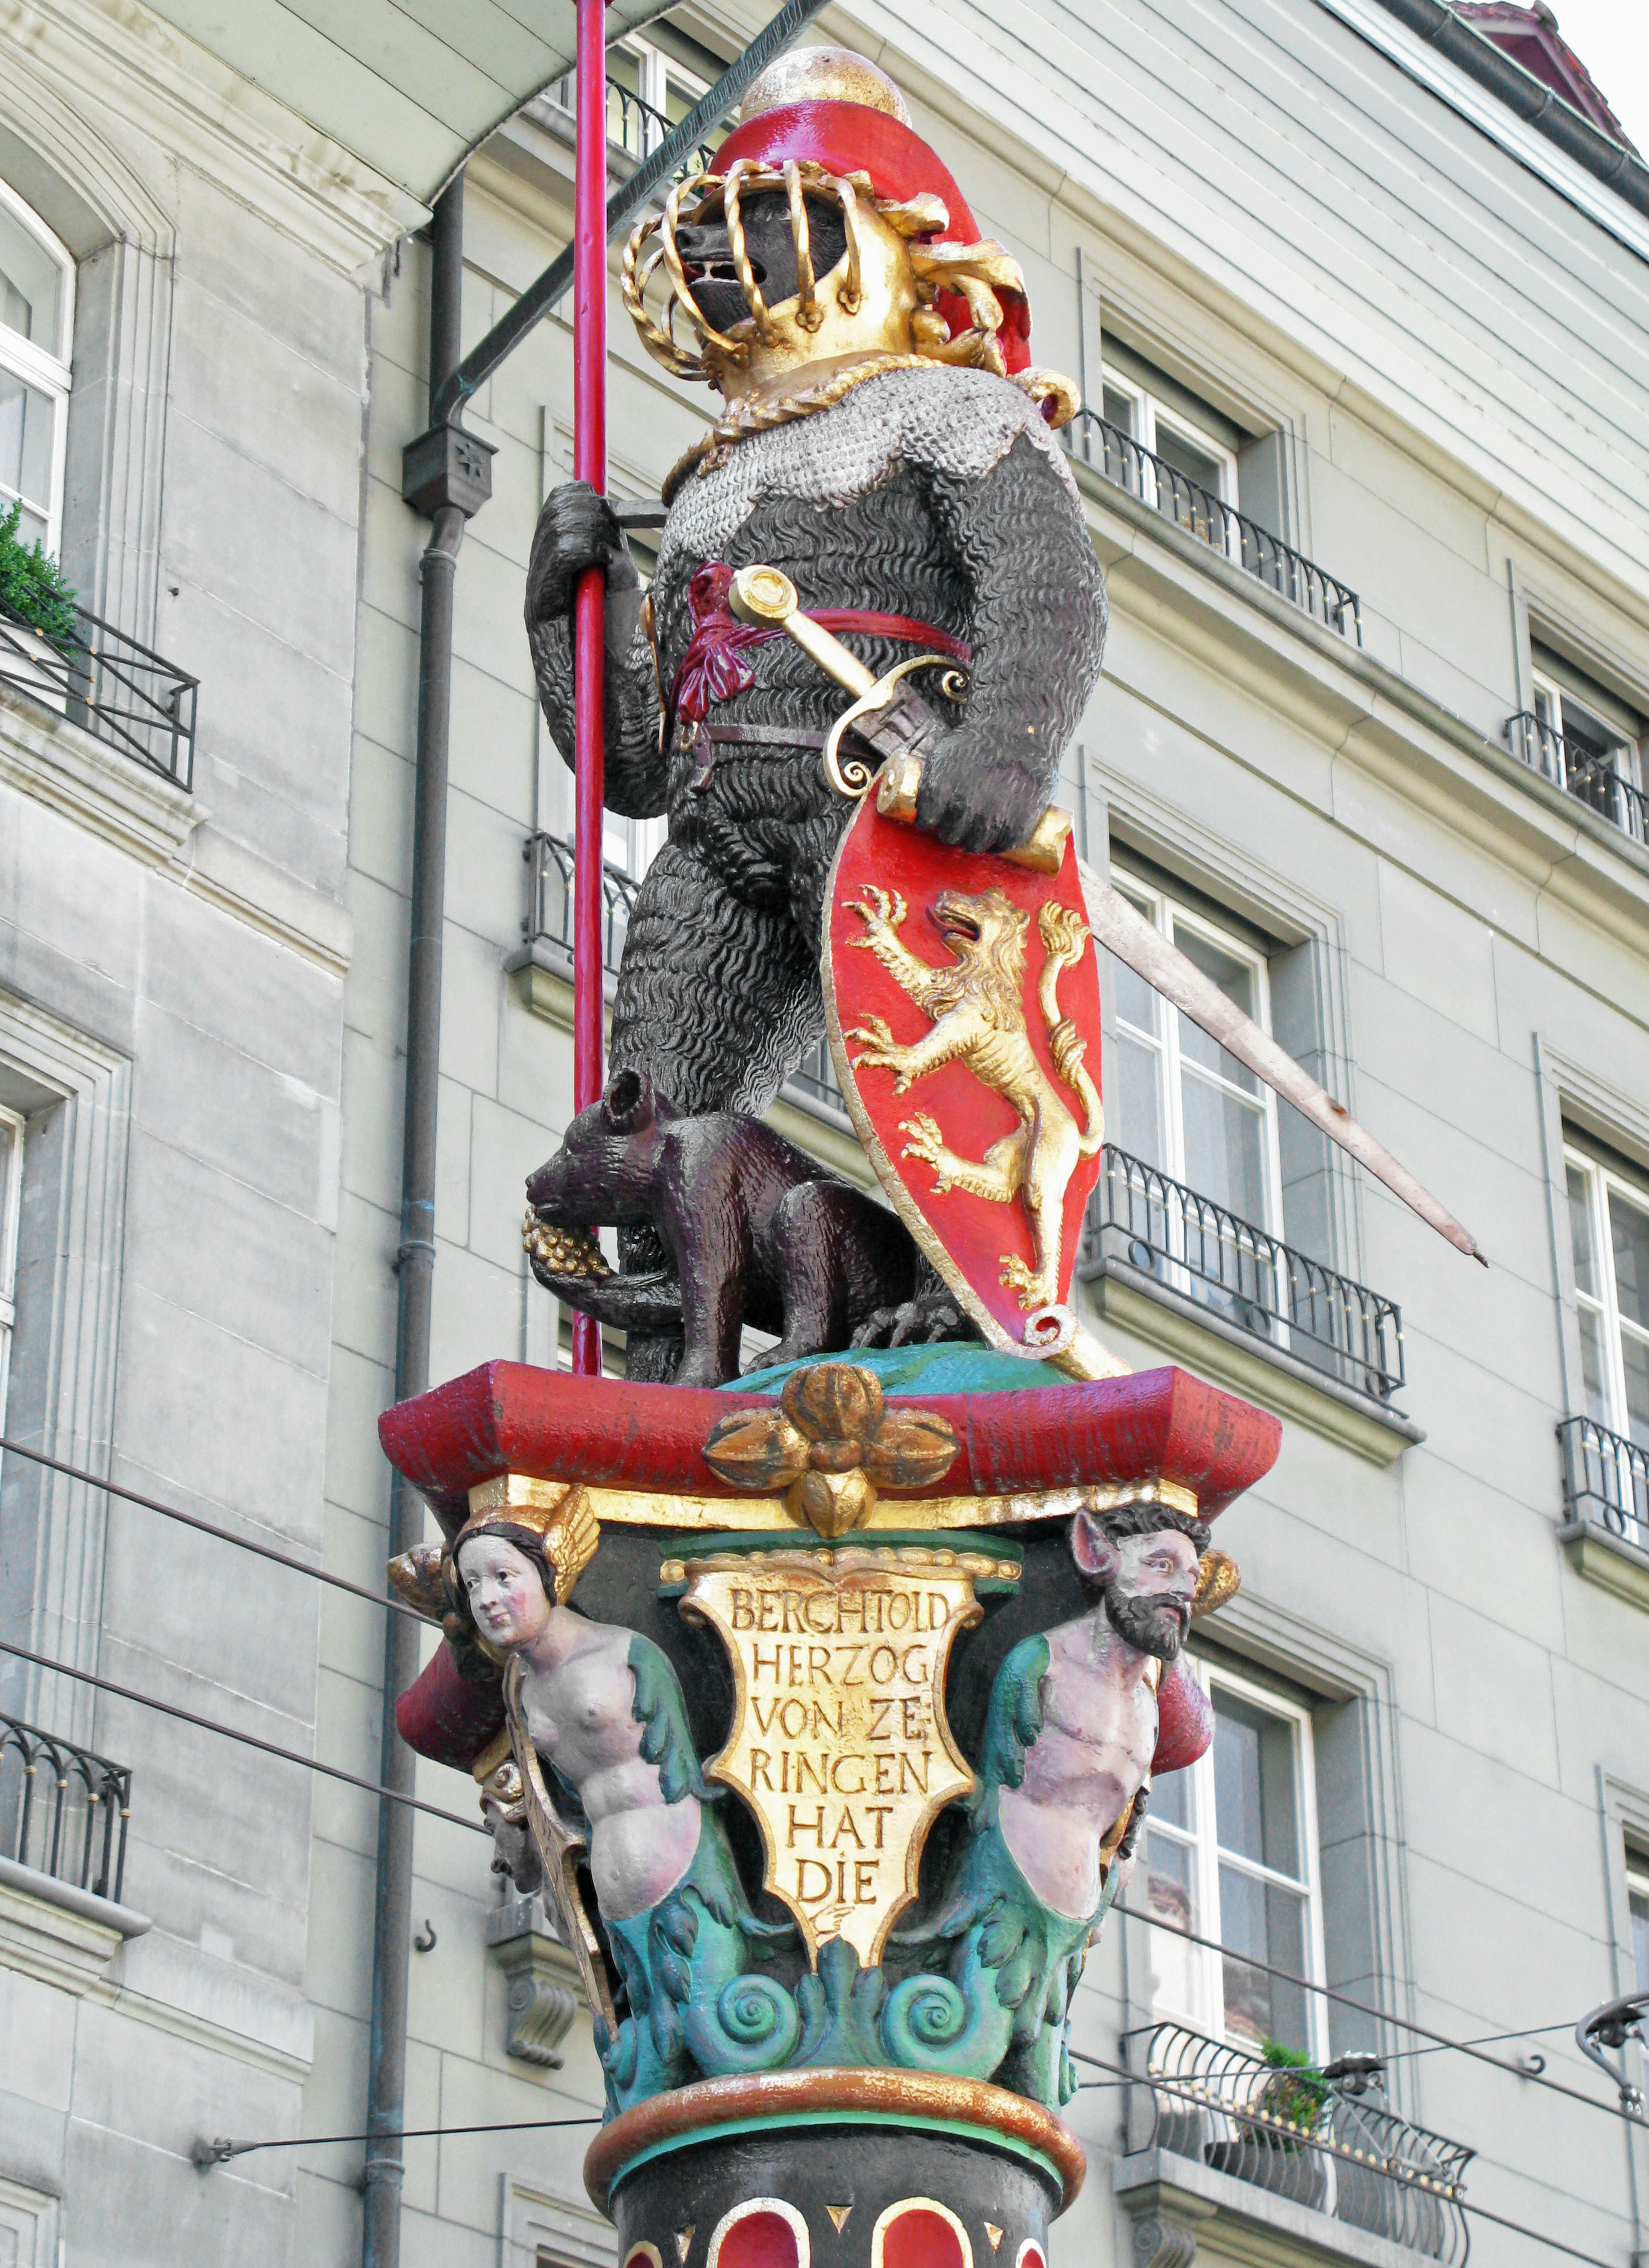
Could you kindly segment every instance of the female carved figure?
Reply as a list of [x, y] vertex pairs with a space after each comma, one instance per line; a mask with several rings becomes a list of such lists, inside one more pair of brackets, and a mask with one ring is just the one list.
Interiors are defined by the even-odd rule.
[[[752, 1913], [692, 1743], [679, 1682], [666, 1655], [643, 1633], [589, 1620], [566, 1597], [600, 1540], [594, 1520], [576, 1489], [550, 1509], [519, 1506], [473, 1515], [453, 1545], [445, 1572], [448, 1595], [485, 1652], [503, 1664], [509, 1725], [524, 1785], [524, 1816], [565, 1930], [594, 1965], [610, 1961], [618, 1980], [606, 2022], [607, 1977], [593, 1966], [589, 1979], [600, 2049], [614, 2109], [700, 2076], [769, 2068], [788, 2057], [799, 2029], [793, 1999], [765, 1977], [747, 1973], [753, 1954], [794, 1934], [790, 1923], [763, 1924]], [[488, 1822], [521, 1881], [519, 1825], [492, 1809]], [[598, 1916], [587, 1914], [574, 1861], [585, 1851]]]

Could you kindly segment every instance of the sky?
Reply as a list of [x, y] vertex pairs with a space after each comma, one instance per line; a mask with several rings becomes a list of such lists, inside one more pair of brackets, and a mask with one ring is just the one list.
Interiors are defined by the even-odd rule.
[[1639, 151], [1649, 157], [1649, 10], [1641, 0], [1550, 0], [1560, 33], [1585, 65]]

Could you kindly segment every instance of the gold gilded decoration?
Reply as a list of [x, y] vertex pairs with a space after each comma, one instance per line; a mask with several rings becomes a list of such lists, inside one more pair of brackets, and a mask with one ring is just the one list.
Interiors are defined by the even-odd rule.
[[1225, 1552], [1211, 1549], [1204, 1552], [1199, 1561], [1197, 1585], [1189, 1608], [1194, 1620], [1212, 1613], [1236, 1595], [1240, 1587], [1240, 1573], [1234, 1561]]
[[[1025, 843], [1001, 853], [1012, 862], [1037, 872], [1056, 875], [1061, 869], [1072, 827], [1071, 816], [1056, 806], [1050, 806], [1042, 814]], [[909, 824], [915, 823], [922, 775], [922, 759], [912, 750], [902, 750], [891, 756], [878, 777], [877, 809], [881, 815]], [[832, 730], [843, 730], [855, 712], [850, 711]], [[949, 687], [942, 687], [949, 697], [957, 697]]]
[[513, 1772], [513, 1748], [507, 1727], [501, 1729], [487, 1745], [482, 1749], [471, 1763], [472, 1774], [483, 1787], [499, 1767], [507, 1764]]
[[983, 2224], [984, 2231], [993, 2254], [997, 2253], [999, 2250], [1005, 2232], [1003, 2228], [988, 2221]]
[[1065, 1191], [1079, 1159], [1093, 1155], [1103, 1139], [1099, 1092], [1084, 1064], [1086, 1042], [1057, 1007], [1057, 981], [1087, 950], [1090, 932], [1071, 909], [1053, 899], [1042, 904], [1038, 924], [1045, 954], [1036, 994], [1059, 1078], [1082, 1100], [1086, 1121], [1081, 1126], [1046, 1075], [1029, 1041], [1023, 996], [1029, 916], [996, 887], [978, 895], [943, 890], [929, 910], [953, 954], [949, 967], [936, 967], [916, 957], [898, 934], [909, 911], [903, 897], [870, 884], [850, 907], [865, 925], [856, 944], [872, 952], [931, 1023], [930, 1033], [909, 1047], [896, 1042], [885, 1020], [875, 1016], [843, 1035], [861, 1047], [854, 1066], [890, 1069], [899, 1094], [928, 1071], [958, 1061], [1012, 1105], [1020, 1123], [975, 1161], [951, 1151], [932, 1116], [922, 1112], [900, 1126], [911, 1138], [903, 1152], [931, 1166], [939, 1194], [955, 1186], [986, 1202], [1020, 1203], [1031, 1226], [1035, 1268], [1012, 1254], [1003, 1255], [1001, 1281], [1017, 1290], [1020, 1308], [1032, 1314], [1057, 1302]]
[[522, 1244], [527, 1254], [549, 1273], [572, 1277], [598, 1278], [613, 1273], [593, 1233], [586, 1229], [558, 1226], [541, 1220], [534, 1210], [529, 1209], [522, 1224]]
[[913, 122], [905, 99], [891, 79], [865, 57], [842, 47], [806, 47], [792, 49], [768, 65], [750, 86], [737, 114], [738, 123], [745, 123], [777, 107], [799, 102], [825, 100], [858, 103], [887, 114], [909, 128]]
[[[891, 371], [932, 367], [931, 355], [870, 350], [826, 366], [826, 374], [799, 385], [786, 380], [758, 394], [735, 396], [716, 423], [682, 454], [661, 484], [662, 501], [670, 504], [685, 479], [701, 465], [708, 471], [725, 460], [737, 441], [832, 408], [864, 382]], [[1055, 413], [1054, 426], [1066, 424], [1080, 405], [1078, 390], [1070, 379], [1053, 371], [1036, 369], [1015, 373], [1010, 381], [1042, 405], [1048, 401], [1070, 405], [1068, 414]], [[807, 378], [805, 368], [797, 378]]]
[[[863, 1526], [867, 1531], [984, 1529], [1070, 1519], [1081, 1509], [1094, 1513], [1160, 1504], [1191, 1517], [1200, 1516], [1196, 1491], [1184, 1483], [1161, 1477], [1053, 1490], [876, 1501]], [[580, 1490], [600, 1527], [610, 1524], [707, 1534], [800, 1532], [811, 1525], [784, 1495], [695, 1496], [592, 1486]], [[471, 1508], [493, 1507], [497, 1518], [513, 1517], [504, 1505], [557, 1504], [570, 1493], [570, 1484], [510, 1473], [470, 1490]], [[734, 1412], [734, 1418], [754, 1418], [771, 1427], [783, 1409]], [[438, 1622], [445, 1610], [445, 1602], [419, 1608]], [[730, 1472], [724, 1476], [740, 1489], [762, 1487], [755, 1478], [734, 1480]]]
[[[860, 363], [873, 354], [916, 365], [950, 364], [1007, 373], [998, 335], [1004, 324], [1003, 292], [1024, 298], [1024, 276], [1014, 258], [993, 239], [967, 244], [941, 240], [951, 219], [944, 201], [928, 193], [906, 201], [877, 197], [865, 172], [836, 174], [812, 160], [788, 160], [779, 166], [739, 158], [726, 168], [673, 187], [661, 212], [640, 221], [627, 241], [620, 273], [625, 305], [648, 351], [674, 376], [713, 383], [729, 401], [790, 394], [794, 378], [812, 366]], [[749, 314], [724, 334], [706, 320], [694, 297], [676, 239], [684, 219], [696, 228], [721, 220]], [[780, 304], [767, 305], [748, 253], [742, 220], [743, 200], [778, 191], [785, 196], [797, 255], [798, 290]], [[824, 277], [814, 273], [806, 197], [826, 198], [841, 210], [845, 241], [843, 256]], [[1063, 423], [1074, 412], [1077, 394], [1068, 380], [1041, 372], [1019, 373], [1014, 382], [1034, 381], [1035, 400]], [[941, 293], [965, 301], [968, 325], [954, 338], [936, 304]], [[648, 290], [661, 275], [667, 291], [659, 320], [647, 306]], [[722, 443], [740, 435], [710, 436], [702, 453], [708, 463]], [[663, 491], [667, 499], [690, 460], [677, 468]], [[685, 324], [692, 343], [677, 337], [677, 320]]]
[[454, 1559], [465, 1542], [492, 1526], [506, 1525], [532, 1530], [541, 1538], [545, 1555], [556, 1576], [556, 1603], [563, 1603], [600, 1544], [600, 1524], [587, 1490], [565, 1484], [536, 1481], [509, 1474], [469, 1491], [470, 1516], [450, 1548]]
[[675, 2233], [674, 2242], [678, 2263], [685, 2264], [691, 2249], [696, 2224], [689, 2223]]
[[937, 1481], [955, 1460], [960, 1446], [952, 1426], [935, 1412], [887, 1410], [880, 1381], [872, 1373], [850, 1363], [822, 1363], [795, 1373], [785, 1381], [777, 1407], [741, 1410], [716, 1424], [706, 1443], [705, 1458], [713, 1471], [736, 1489], [766, 1491], [785, 1488], [785, 1505], [792, 1518], [829, 1538], [865, 1524], [877, 1506], [877, 1486], [916, 1490]]
[[813, 1961], [821, 1942], [839, 1935], [872, 1968], [897, 1915], [915, 1897], [922, 1845], [938, 1811], [975, 1784], [946, 1724], [942, 1697], [946, 1661], [954, 1634], [980, 1619], [974, 1580], [1005, 1572], [999, 1560], [966, 1552], [849, 1546], [830, 1551], [720, 1554], [688, 1561], [682, 1608], [713, 1624], [727, 1648], [734, 1672], [735, 1705], [730, 1740], [708, 1775], [736, 1790], [756, 1813], [765, 1845], [765, 1883], [795, 1914]]
[[442, 1580], [443, 1546], [434, 1543], [423, 1543], [390, 1559], [386, 1571], [393, 1588], [405, 1603], [431, 1621], [442, 1622], [450, 1607]]
[[853, 2209], [851, 2204], [843, 2205], [828, 2205], [826, 2209], [837, 2235], [841, 2235]]

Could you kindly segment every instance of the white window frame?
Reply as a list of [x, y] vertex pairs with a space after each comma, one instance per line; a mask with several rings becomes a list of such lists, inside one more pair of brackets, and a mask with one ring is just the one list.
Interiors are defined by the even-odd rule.
[[[1535, 718], [1556, 736], [1555, 759], [1557, 784], [1567, 787], [1567, 742], [1564, 719], [1565, 706], [1570, 704], [1613, 739], [1616, 772], [1633, 787], [1642, 787], [1640, 748], [1631, 730], [1617, 722], [1597, 700], [1570, 690], [1550, 674], [1536, 666], [1530, 673]], [[1542, 770], [1546, 752], [1542, 745]]]
[[1649, 1333], [1626, 1320], [1620, 1312], [1615, 1273], [1613, 1236], [1609, 1217], [1609, 1200], [1612, 1194], [1649, 1217], [1649, 1188], [1630, 1180], [1571, 1141], [1564, 1141], [1564, 1168], [1579, 1171], [1586, 1181], [1587, 1213], [1597, 1292], [1583, 1293], [1577, 1279], [1575, 1291], [1577, 1307], [1600, 1319], [1605, 1412], [1597, 1421], [1616, 1435], [1631, 1440], [1622, 1341], [1623, 1333], [1649, 1346]]
[[0, 1105], [0, 1430], [4, 1430], [11, 1340], [15, 1325], [15, 1286], [23, 1175], [26, 1122], [18, 1113]]
[[[1187, 1653], [1181, 1663], [1211, 1698], [1223, 1690], [1293, 1727], [1298, 1824], [1306, 1866], [1303, 1876], [1292, 1878], [1219, 1847], [1216, 1825], [1214, 1749], [1174, 1778], [1187, 1782], [1189, 1829], [1178, 1828], [1148, 1808], [1144, 1840], [1155, 1836], [1192, 1852], [1197, 1934], [1221, 1943], [1219, 1871], [1222, 1863], [1261, 1881], [1272, 1883], [1305, 1896], [1306, 1978], [1308, 1984], [1321, 1984], [1326, 1974], [1312, 1724], [1308, 1710], [1220, 1663]], [[1226, 2028], [1222, 1954], [1189, 1943], [1174, 1947], [1176, 1959], [1182, 1952], [1190, 2005], [1182, 2007], [1158, 1995], [1154, 1977], [1157, 1939], [1171, 1944], [1165, 1933], [1151, 1929], [1153, 1959], [1152, 2020], [1179, 2021], [1198, 2034], [1257, 2054], [1255, 2042]], [[1329, 2049], [1326, 2004], [1319, 1992], [1306, 1992], [1306, 2051], [1321, 2062]], [[1141, 1850], [1140, 1863], [1149, 1868], [1148, 1848]]]
[[[61, 549], [68, 402], [71, 386], [71, 365], [68, 356], [48, 349], [0, 324], [0, 366], [45, 394], [52, 404], [53, 424], [49, 496], [44, 500], [23, 497], [26, 510], [36, 510], [44, 501], [48, 525], [42, 548], [55, 558]], [[4, 179], [0, 179], [0, 207], [33, 239], [60, 272], [57, 347], [69, 347], [73, 338], [75, 268], [70, 252]], [[0, 512], [8, 512], [20, 492], [0, 480]]]
[[[1159, 454], [1159, 435], [1165, 432], [1179, 437], [1216, 461], [1218, 468], [1217, 499], [1234, 512], [1238, 508], [1239, 478], [1236, 453], [1193, 419], [1166, 403], [1142, 385], [1109, 365], [1102, 366], [1102, 404], [1105, 391], [1125, 395], [1132, 407], [1132, 439], [1153, 457]], [[1159, 500], [1154, 464], [1147, 461], [1140, 463], [1141, 500], [1172, 519], [1172, 511]], [[1240, 560], [1240, 536], [1234, 522], [1221, 521], [1223, 540], [1211, 545]]]
[[[1160, 1027], [1157, 1033], [1146, 1033], [1117, 1012], [1116, 1028], [1138, 1045], [1154, 1049], [1161, 1059], [1164, 1103], [1162, 1173], [1184, 1186], [1193, 1189], [1186, 1170], [1182, 1081], [1189, 1075], [1238, 1099], [1256, 1116], [1263, 1126], [1263, 1219], [1250, 1225], [1280, 1238], [1283, 1220], [1281, 1167], [1276, 1093], [1263, 1081], [1256, 1080], [1257, 1094], [1202, 1065], [1184, 1066], [1178, 1011], [1155, 995]], [[1270, 1027], [1269, 968], [1265, 956], [1229, 932], [1166, 892], [1119, 866], [1113, 869], [1112, 883], [1171, 943], [1181, 930], [1189, 930], [1248, 968], [1254, 977], [1253, 1020], [1269, 1034]], [[1212, 1192], [1197, 1190], [1194, 1193], [1220, 1204]]]

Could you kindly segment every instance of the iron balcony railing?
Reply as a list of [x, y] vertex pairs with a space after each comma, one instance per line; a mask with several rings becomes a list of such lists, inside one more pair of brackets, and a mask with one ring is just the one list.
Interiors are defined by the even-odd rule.
[[1361, 645], [1360, 607], [1357, 593], [1268, 530], [1195, 482], [1093, 410], [1083, 409], [1064, 430], [1067, 446], [1073, 455], [1325, 624]]
[[1571, 1521], [1594, 1521], [1638, 1548], [1649, 1550], [1649, 1452], [1585, 1416], [1563, 1420], [1557, 1428], [1563, 1454], [1564, 1508]]
[[1649, 796], [1623, 771], [1620, 762], [1627, 751], [1606, 752], [1585, 748], [1564, 736], [1534, 713], [1524, 711], [1509, 718], [1505, 730], [1511, 751], [1524, 763], [1560, 787], [1639, 843], [1649, 843]]
[[0, 1713], [0, 1853], [48, 1876], [117, 1902], [121, 1896], [131, 1781], [130, 1771], [62, 1738]]
[[15, 686], [62, 714], [103, 742], [186, 789], [191, 784], [197, 681], [101, 619], [76, 606], [74, 634], [48, 636], [33, 628], [0, 600], [0, 682]]
[[1400, 1310], [1395, 1303], [1337, 1273], [1113, 1145], [1101, 1152], [1101, 1172], [1086, 1217], [1076, 1273], [1086, 1280], [1101, 1273], [1109, 1261], [1123, 1263], [1195, 1301], [1254, 1336], [1286, 1351], [1359, 1391], [1385, 1403], [1404, 1384], [1404, 1357]]
[[[637, 93], [610, 77], [607, 80], [608, 141], [639, 164], [664, 142], [675, 122]], [[699, 144], [672, 178], [684, 180], [708, 171], [715, 155], [713, 144]], [[549, 99], [569, 115], [576, 115], [576, 79], [570, 74], [556, 83], [549, 92]]]
[[1191, 2160], [1455, 2268], [1463, 2268], [1469, 2249], [1462, 2176], [1474, 2152], [1417, 2126], [1391, 2110], [1363, 2078], [1332, 2081], [1315, 2070], [1279, 2066], [1248, 2049], [1212, 2040], [1173, 2022], [1161, 2022], [1125, 2037], [1126, 2058], [1141, 2080], [1130, 2092], [1130, 2150], [1158, 2149]]
[[[574, 901], [574, 847], [570, 842], [543, 831], [528, 837], [524, 850], [531, 873], [529, 913], [524, 927], [528, 945], [542, 941], [560, 950], [571, 963], [573, 948]], [[608, 975], [616, 976], [640, 885], [636, 878], [608, 862], [603, 869], [603, 968]], [[846, 1113], [827, 1043], [821, 1040], [813, 1046], [787, 1082], [806, 1097], [837, 1113]]]
[[[523, 851], [530, 870], [529, 913], [524, 928], [528, 944], [545, 942], [561, 948], [571, 961], [574, 936], [574, 847], [570, 842], [541, 831], [528, 836]], [[616, 976], [640, 881], [607, 862], [603, 868], [602, 960], [605, 971]]]

